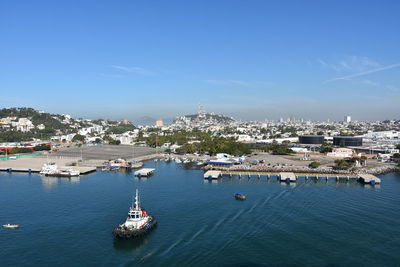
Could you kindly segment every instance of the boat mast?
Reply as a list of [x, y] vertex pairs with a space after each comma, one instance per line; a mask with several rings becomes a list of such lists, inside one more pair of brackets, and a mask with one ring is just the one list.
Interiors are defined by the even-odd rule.
[[140, 201], [139, 200], [138, 189], [136, 189], [135, 204], [135, 209], [138, 210], [139, 210]]

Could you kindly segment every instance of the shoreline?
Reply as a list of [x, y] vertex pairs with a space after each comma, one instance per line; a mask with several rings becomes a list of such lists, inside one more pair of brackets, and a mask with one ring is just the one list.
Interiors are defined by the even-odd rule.
[[[228, 171], [237, 172], [267, 173], [290, 172], [302, 174], [307, 173], [311, 174], [315, 174], [330, 175], [328, 174], [337, 175], [353, 175], [368, 174], [377, 175], [400, 172], [400, 167], [394, 166], [388, 166], [370, 169], [363, 169], [355, 171], [340, 170], [326, 169], [317, 169], [297, 167], [281, 167], [277, 168], [271, 167], [263, 167], [257, 166], [253, 167], [249, 167], [237, 165], [232, 167], [212, 166], [206, 166], [202, 168], [204, 171], [211, 170], [216, 170], [230, 172]], [[241, 166], [237, 168], [236, 166]]]

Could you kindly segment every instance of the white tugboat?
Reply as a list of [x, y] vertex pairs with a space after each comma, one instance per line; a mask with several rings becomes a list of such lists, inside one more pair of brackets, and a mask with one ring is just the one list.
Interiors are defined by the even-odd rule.
[[119, 238], [128, 239], [138, 237], [143, 235], [147, 233], [151, 230], [157, 225], [157, 221], [153, 217], [148, 215], [144, 209], [140, 206], [140, 202], [138, 192], [136, 188], [136, 193], [135, 200], [129, 210], [127, 218], [125, 222], [114, 229], [113, 232], [114, 236]]

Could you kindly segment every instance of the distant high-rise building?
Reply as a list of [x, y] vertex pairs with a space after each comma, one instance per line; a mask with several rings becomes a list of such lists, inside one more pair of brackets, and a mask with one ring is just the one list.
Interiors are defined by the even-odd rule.
[[202, 105], [199, 104], [198, 107], [198, 118], [205, 118], [206, 116], [206, 114], [204, 110]]
[[350, 123], [351, 121], [351, 116], [345, 116], [344, 119], [345, 124], [346, 123]]
[[163, 121], [161, 120], [157, 120], [156, 122], [156, 126], [161, 127], [163, 126]]

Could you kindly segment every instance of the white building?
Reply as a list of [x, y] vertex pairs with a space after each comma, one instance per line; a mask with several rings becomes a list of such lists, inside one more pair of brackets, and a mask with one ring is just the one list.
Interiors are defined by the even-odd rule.
[[45, 129], [45, 125], [44, 124], [40, 124], [35, 127], [40, 130], [44, 130]]
[[35, 128], [35, 127], [31, 121], [29, 119], [25, 118], [19, 118], [18, 122], [16, 124], [17, 131], [26, 132], [27, 132]]
[[363, 137], [373, 139], [388, 139], [399, 138], [400, 134], [399, 132], [395, 131], [380, 131], [378, 132], [368, 132], [367, 134], [363, 135]]
[[350, 123], [351, 121], [351, 116], [344, 116], [344, 122], [346, 123]]
[[340, 158], [347, 158], [351, 157], [356, 156], [353, 149], [345, 148], [333, 148], [332, 152], [327, 153], [328, 158], [329, 157]]

